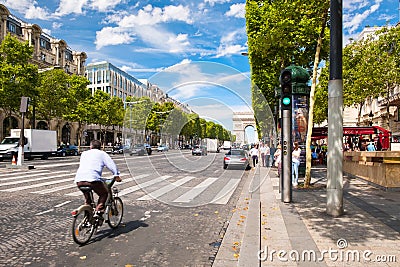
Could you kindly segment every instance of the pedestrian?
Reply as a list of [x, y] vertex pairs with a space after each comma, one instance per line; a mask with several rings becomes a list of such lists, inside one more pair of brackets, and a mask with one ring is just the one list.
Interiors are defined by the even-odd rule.
[[253, 163], [253, 167], [255, 167], [258, 163], [258, 154], [259, 156], [258, 144], [256, 144], [251, 148], [250, 153], [250, 154], [252, 158]]
[[266, 167], [270, 167], [270, 146], [269, 148], [268, 144], [265, 144], [265, 150], [266, 148], [265, 157], [265, 165]]
[[375, 142], [370, 142], [370, 143], [367, 147], [367, 151], [376, 151], [376, 149], [374, 143]]
[[274, 156], [276, 149], [272, 143], [272, 145], [270, 149], [270, 166], [272, 167], [274, 166], [275, 158]]
[[281, 145], [278, 145], [276, 150], [274, 154], [274, 157], [275, 167], [279, 168], [278, 169], [278, 176], [280, 176], [281, 172]]
[[294, 144], [294, 148], [292, 154], [292, 184], [293, 186], [297, 186], [298, 184], [298, 168], [300, 164], [300, 158], [301, 150], [297, 141]]
[[265, 162], [266, 164], [266, 153], [267, 149], [265, 145], [262, 143], [261, 142], [260, 147], [259, 149], [261, 158], [262, 166], [263, 167], [267, 166], [266, 165]]

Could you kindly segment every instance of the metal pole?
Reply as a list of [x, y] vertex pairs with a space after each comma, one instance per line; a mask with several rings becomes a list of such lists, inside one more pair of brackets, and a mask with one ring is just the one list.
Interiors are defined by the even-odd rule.
[[330, 31], [331, 29], [330, 42], [330, 80], [328, 86], [328, 145], [327, 168], [327, 206], [326, 211], [329, 215], [336, 216], [342, 215], [344, 211], [343, 204], [343, 123], [343, 92], [342, 69], [342, 0], [331, 0], [330, 4], [331, 16]]
[[292, 125], [292, 110], [286, 109], [281, 109], [282, 114], [281, 149], [282, 149], [281, 156], [281, 179], [280, 177], [281, 185], [281, 201], [288, 203], [292, 201], [292, 186], [291, 182], [292, 174], [292, 137], [291, 133]]
[[24, 128], [25, 112], [22, 112], [22, 123], [20, 135], [20, 142], [18, 150], [18, 155], [17, 164], [18, 166], [22, 166], [24, 159], [24, 143], [25, 139], [24, 134]]

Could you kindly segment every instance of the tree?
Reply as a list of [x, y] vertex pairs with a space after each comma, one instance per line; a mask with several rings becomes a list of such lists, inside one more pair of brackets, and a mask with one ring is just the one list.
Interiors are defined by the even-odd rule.
[[[66, 113], [67, 109], [68, 97], [68, 76], [63, 70], [59, 69], [53, 69], [51, 70], [40, 73], [38, 91], [38, 96], [36, 101], [36, 113], [38, 117], [42, 119], [47, 121], [48, 125], [50, 125], [51, 120], [56, 119], [56, 126], [59, 131], [60, 123]], [[57, 140], [60, 141], [60, 135]]]
[[[246, 25], [248, 36], [249, 56], [252, 73], [251, 77], [253, 82], [260, 88], [271, 108], [273, 108], [276, 102], [274, 89], [279, 85], [278, 81], [280, 70], [292, 63], [307, 68], [310, 66], [314, 66], [313, 76], [314, 88], [316, 83], [316, 76], [318, 64], [321, 58], [326, 58], [329, 50], [327, 45], [322, 42], [324, 36], [326, 23], [328, 15], [329, 1], [318, 1], [313, 1], [246, 1]], [[267, 129], [267, 127], [260, 123], [260, 119], [256, 118], [258, 129]], [[309, 122], [312, 130], [313, 120], [312, 109], [310, 109], [310, 117]], [[307, 157], [307, 164], [311, 164], [311, 157]], [[311, 138], [311, 134], [310, 130], [307, 135]], [[253, 98], [253, 106], [256, 101]], [[263, 120], [268, 120], [268, 118], [263, 118]]]
[[84, 125], [90, 122], [89, 109], [89, 104], [92, 97], [91, 90], [87, 88], [89, 81], [84, 77], [75, 75], [71, 75], [68, 79], [69, 88], [67, 98], [67, 108], [66, 113], [63, 118], [68, 121], [73, 121], [78, 123], [78, 149], [80, 149], [82, 136]]
[[19, 111], [20, 104], [22, 95], [23, 96], [34, 98], [38, 93], [36, 89], [38, 80], [38, 69], [36, 65], [29, 63], [33, 53], [33, 48], [27, 42], [22, 43], [16, 38], [8, 34], [0, 45], [0, 106], [8, 118], [14, 112]]

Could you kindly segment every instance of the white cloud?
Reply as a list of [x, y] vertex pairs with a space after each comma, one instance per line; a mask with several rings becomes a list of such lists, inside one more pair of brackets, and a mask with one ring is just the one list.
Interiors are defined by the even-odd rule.
[[56, 30], [56, 29], [60, 29], [63, 25], [62, 23], [57, 22], [53, 22], [52, 24], [52, 28]]
[[235, 4], [230, 6], [230, 10], [229, 11], [225, 13], [225, 15], [230, 16], [232, 16], [238, 18], [245, 18], [245, 4], [243, 3], [238, 3], [240, 4]]
[[118, 22], [119, 26], [122, 27], [127, 28], [144, 25], [155, 25], [164, 22], [177, 21], [181, 21], [190, 24], [192, 23], [192, 21], [190, 13], [190, 9], [181, 5], [177, 6], [167, 6], [163, 8], [155, 7], [154, 8], [150, 5], [148, 5], [139, 11], [137, 15], [132, 15], [126, 16]]
[[[379, 9], [380, 5], [383, 0], [376, 0], [374, 4], [369, 7], [370, 8], [364, 11], [365, 12], [354, 14], [356, 15], [350, 14], [344, 15], [343, 18], [343, 25], [344, 29], [348, 29], [348, 31], [350, 34], [356, 31], [364, 21], [370, 15]], [[356, 1], [354, 4], [358, 4], [356, 6], [352, 3], [346, 6], [352, 11], [365, 7], [366, 1]]]
[[60, 4], [55, 13], [56, 16], [62, 16], [67, 15], [72, 13], [79, 14], [83, 14], [83, 7], [87, 5], [88, 0], [60, 0]]
[[133, 35], [127, 32], [122, 31], [118, 28], [106, 27], [100, 31], [96, 32], [96, 39], [95, 43], [96, 45], [96, 49], [99, 49], [105, 46], [112, 45], [122, 44], [126, 44], [131, 43], [134, 39]]
[[26, 10], [25, 17], [27, 19], [38, 19], [47, 20], [50, 18], [51, 14], [45, 9], [40, 7], [31, 6]]
[[228, 3], [231, 1], [229, 0], [204, 0], [204, 3], [208, 3], [210, 6], [214, 6], [215, 4], [219, 4]]
[[[190, 45], [188, 38], [188, 34], [182, 33], [173, 33], [163, 29], [159, 24], [166, 23], [173, 21], [181, 21], [189, 24], [192, 23], [190, 13], [190, 9], [181, 5], [175, 6], [167, 6], [163, 8], [155, 7], [147, 4], [143, 9], [139, 10], [137, 14], [131, 15], [127, 15], [119, 19], [117, 15], [108, 16], [107, 20], [115, 22], [118, 26], [113, 28], [107, 27], [98, 32], [96, 40], [97, 49], [109, 45], [115, 45], [124, 43], [128, 43], [134, 39], [128, 37], [139, 36], [145, 44], [146, 43], [152, 47], [161, 51], [175, 53], [181, 52]], [[111, 35], [117, 35], [114, 37]]]
[[51, 14], [49, 12], [46, 8], [39, 7], [37, 6], [37, 2], [33, 0], [17, 0], [19, 1], [11, 0], [1, 0], [0, 3], [5, 5], [7, 8], [15, 10], [20, 13], [23, 14], [26, 19], [38, 19], [47, 20], [51, 18]]
[[92, 0], [91, 6], [92, 8], [101, 12], [105, 12], [108, 11], [116, 6], [122, 2], [124, 1], [122, 0]]
[[217, 49], [216, 58], [220, 57], [233, 54], [240, 54], [240, 52], [246, 50], [246, 47], [235, 43], [239, 38], [237, 36], [240, 34], [239, 31], [234, 31], [227, 34], [221, 38], [220, 44], [218, 48]]

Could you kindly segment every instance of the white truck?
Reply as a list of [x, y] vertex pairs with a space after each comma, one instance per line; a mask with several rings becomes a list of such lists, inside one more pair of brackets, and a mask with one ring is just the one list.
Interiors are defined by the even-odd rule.
[[[24, 132], [25, 141], [24, 144], [24, 159], [31, 159], [35, 157], [40, 157], [43, 159], [56, 155], [57, 149], [57, 138], [56, 131], [47, 130], [29, 129], [25, 129]], [[0, 144], [0, 161], [3, 161], [3, 159], [12, 159], [14, 155], [17, 159], [21, 129], [11, 129], [11, 134], [9, 137], [5, 137]]]
[[218, 141], [217, 139], [211, 139], [207, 138], [206, 140], [207, 152], [214, 152], [218, 153], [219, 152]]
[[226, 150], [230, 150], [231, 148], [231, 141], [224, 141], [223, 145], [223, 149]]

